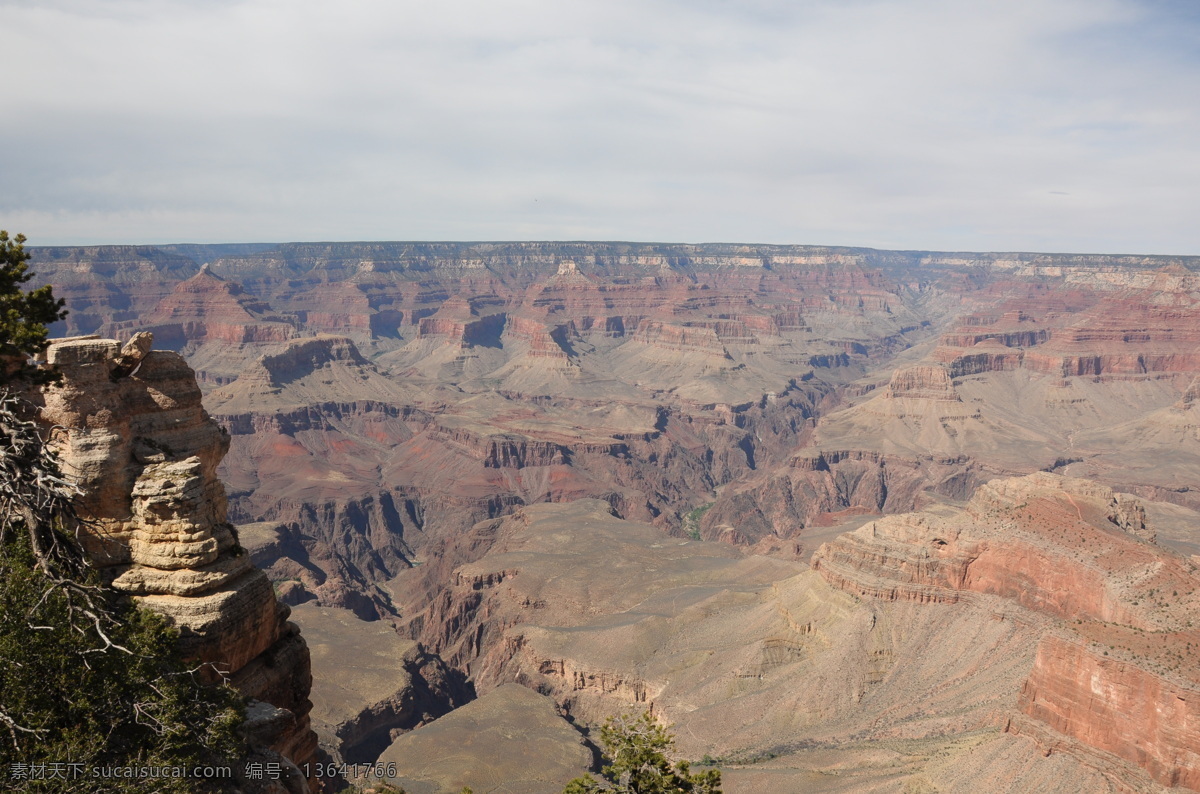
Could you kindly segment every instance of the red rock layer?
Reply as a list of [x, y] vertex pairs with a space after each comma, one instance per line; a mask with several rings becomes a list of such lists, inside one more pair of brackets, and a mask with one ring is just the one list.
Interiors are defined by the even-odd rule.
[[[1034, 667], [1020, 694], [1018, 710], [1066, 738], [1056, 744], [1069, 751], [1072, 740], [1140, 767], [1160, 783], [1200, 790], [1200, 670], [1191, 648], [1200, 645], [1200, 630], [1191, 627], [1200, 614], [1200, 573], [1193, 564], [1146, 541], [1145, 513], [1138, 501], [1085, 481], [1041, 473], [993, 482], [980, 488], [966, 510], [887, 517], [821, 546], [811, 564], [833, 586], [857, 595], [892, 600], [950, 603], [984, 594], [1007, 598], [1030, 610], [1059, 619], [1058, 629], [1042, 639]], [[1026, 731], [1045, 744], [1039, 731]]]
[[657, 321], [647, 321], [640, 325], [634, 339], [640, 342], [661, 349], [676, 352], [699, 352], [723, 358], [731, 358], [713, 329], [704, 327], [688, 327]]
[[464, 320], [441, 316], [426, 317], [419, 320], [419, 334], [421, 338], [436, 337], [444, 337], [448, 341], [467, 345], [478, 344], [493, 346], [498, 346], [497, 340], [504, 326], [506, 317], [502, 314], [497, 314]]
[[375, 335], [389, 334], [394, 335], [396, 327], [404, 321], [404, 314], [393, 312], [386, 316], [378, 312], [364, 286], [356, 282], [339, 282], [337, 283], [312, 285], [311, 289], [296, 295], [280, 296], [276, 304], [281, 310], [291, 312], [305, 330], [311, 333], [347, 335], [363, 341]]
[[1077, 290], [1044, 293], [1024, 302], [1023, 309], [981, 312], [960, 318], [958, 327], [943, 334], [935, 359], [948, 365], [953, 377], [1021, 367], [1040, 373], [1061, 376], [1127, 376], [1195, 371], [1200, 365], [1200, 302], [1194, 297], [1200, 284], [1194, 275], [1162, 271], [1156, 274], [1129, 274], [1131, 287], [1112, 292], [1093, 292], [1090, 300]]
[[[557, 444], [518, 436], [489, 435], [483, 436], [462, 428], [437, 425], [430, 433], [430, 438], [451, 443], [468, 451], [472, 457], [482, 461], [484, 468], [503, 468], [520, 469], [529, 466], [548, 466], [564, 463], [569, 451]], [[611, 454], [609, 450], [602, 448], [594, 451], [600, 454]]]
[[1156, 781], [1166, 786], [1200, 790], [1200, 689], [1153, 674], [1137, 664], [1109, 657], [1103, 648], [1050, 635], [1039, 644], [1035, 665], [1020, 694], [1020, 710], [1062, 734], [1144, 768]]
[[514, 339], [519, 340], [528, 346], [528, 354], [537, 357], [566, 361], [569, 357], [564, 344], [569, 344], [568, 340], [579, 338], [573, 320], [561, 325], [551, 326], [541, 322], [517, 315], [508, 316], [505, 333]]
[[94, 333], [108, 322], [133, 320], [165, 298], [179, 282], [194, 275], [198, 269], [197, 263], [189, 258], [148, 246], [99, 246], [95, 247], [26, 249], [32, 252], [31, 265], [36, 277], [44, 283], [53, 283], [55, 296], [65, 299], [70, 311], [66, 319], [53, 328], [69, 335]]
[[293, 325], [275, 314], [266, 303], [246, 293], [240, 285], [220, 278], [206, 268], [194, 276], [177, 284], [171, 294], [159, 302], [157, 306], [137, 321], [115, 325], [104, 330], [124, 334], [139, 331], [148, 331], [156, 334], [160, 344], [177, 347], [192, 343], [215, 341], [233, 345], [278, 343], [291, 338], [295, 332]]

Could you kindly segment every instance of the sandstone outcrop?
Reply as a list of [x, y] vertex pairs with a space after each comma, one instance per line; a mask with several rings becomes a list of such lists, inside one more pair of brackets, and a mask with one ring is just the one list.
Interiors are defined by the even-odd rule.
[[895, 371], [891, 379], [886, 395], [892, 398], [921, 398], [937, 400], [961, 401], [954, 389], [953, 382], [947, 369], [939, 366], [915, 366]]
[[296, 626], [287, 621], [288, 609], [277, 601], [266, 575], [252, 566], [227, 519], [225, 492], [215, 472], [229, 445], [228, 435], [202, 410], [196, 378], [183, 359], [174, 353], [150, 350], [147, 337], [138, 336], [123, 348], [114, 340], [91, 338], [52, 342], [46, 357], [62, 374], [62, 382], [45, 390], [42, 419], [49, 424], [65, 472], [80, 486], [79, 513], [87, 521], [84, 542], [90, 556], [116, 587], [136, 595], [142, 604], [164, 615], [182, 631], [180, 646], [188, 657], [205, 664], [211, 678], [225, 677], [245, 696], [285, 711], [273, 718], [270, 748], [295, 765], [313, 761], [317, 739], [309, 727], [309, 654]]

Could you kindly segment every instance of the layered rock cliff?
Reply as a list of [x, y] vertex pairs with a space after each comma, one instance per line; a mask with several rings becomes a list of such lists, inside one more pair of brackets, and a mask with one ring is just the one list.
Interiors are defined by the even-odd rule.
[[274, 347], [293, 337], [301, 318], [277, 315], [267, 303], [247, 293], [240, 284], [220, 278], [205, 266], [194, 276], [175, 285], [173, 291], [152, 307], [146, 307], [134, 320], [107, 323], [99, 329], [99, 333], [124, 339], [137, 332], [152, 333], [161, 349], [180, 351], [187, 357], [202, 385], [206, 388], [232, 380], [248, 362], [253, 360], [261, 349]]
[[838, 589], [874, 599], [948, 604], [999, 596], [1036, 615], [1054, 617], [1040, 641], [1035, 659], [1007, 730], [1034, 738], [1047, 752], [1068, 751], [1118, 779], [1124, 779], [1123, 764], [1135, 765], [1163, 785], [1200, 790], [1200, 669], [1190, 648], [1200, 645], [1200, 572], [1194, 563], [1155, 545], [1140, 501], [1087, 481], [1040, 473], [1028, 477], [998, 480], [981, 487], [963, 510], [942, 509], [880, 519], [822, 546], [814, 556], [812, 567]]
[[[194, 373], [178, 354], [150, 350], [150, 336], [142, 333], [122, 347], [117, 341], [92, 337], [53, 341], [47, 352], [47, 361], [62, 373], [62, 382], [45, 390], [41, 418], [52, 427], [52, 439], [66, 472], [81, 488], [78, 511], [87, 524], [83, 542], [90, 557], [116, 588], [134, 594], [139, 602], [167, 617], [181, 631], [180, 646], [186, 657], [201, 663], [210, 680], [225, 679], [253, 702], [254, 739], [295, 766], [314, 761], [317, 740], [309, 725], [311, 675], [308, 650], [295, 625], [287, 621], [289, 609], [277, 601], [270, 582], [240, 547], [233, 526], [226, 520], [226, 496], [216, 470], [229, 445], [228, 435], [204, 412]], [[292, 786], [304, 786], [297, 769], [292, 768]]]
[[[854, 737], [937, 736], [1011, 722], [1013, 731], [993, 744], [1021, 757], [1037, 729], [1081, 752], [1080, 736], [1104, 718], [1069, 674], [1065, 648], [1080, 647], [1097, 659], [1115, 659], [1142, 640], [1079, 645], [1082, 629], [1120, 620], [1158, 638], [1172, 631], [1082, 549], [1063, 549], [1021, 529], [1011, 537], [965, 530], [926, 550], [918, 518], [877, 522], [878, 537], [851, 536], [787, 588], [756, 579], [754, 621], [730, 618], [731, 648], [702, 646], [679, 657], [682, 667], [713, 665], [687, 683], [654, 652], [633, 667], [611, 652], [627, 640], [627, 614], [599, 627], [593, 644], [571, 626], [596, 616], [595, 582], [619, 579], [606, 552], [581, 569], [578, 600], [533, 585], [559, 575], [560, 559], [522, 566], [497, 555], [516, 550], [510, 513], [547, 516], [547, 536], [582, 518], [550, 503], [597, 497], [621, 518], [649, 523], [625, 563], [632, 582], [658, 582], [681, 516], [716, 499], [700, 525], [703, 537], [752, 546], [792, 565], [853, 514], [912, 511], [942, 498], [963, 500], [991, 477], [1048, 469], [1098, 477], [1119, 489], [1191, 505], [1200, 453], [1200, 390], [1187, 387], [1196, 366], [1197, 290], [1186, 259], [954, 254], [774, 246], [565, 243], [458, 244], [348, 243], [173, 251], [208, 258], [212, 269], [154, 249], [35, 250], [39, 274], [61, 287], [82, 330], [154, 328], [202, 377], [210, 411], [230, 430], [230, 453], [222, 464], [234, 521], [258, 521], [256, 556], [292, 604], [313, 600], [406, 625], [410, 635], [487, 682], [532, 681], [581, 714], [627, 699], [692, 715], [697, 753], [768, 748], [781, 737], [842, 747]], [[152, 599], [204, 598], [243, 575], [230, 538], [215, 528], [208, 537], [178, 516], [191, 510], [219, 528], [207, 458], [189, 462], [166, 424], [131, 448], [137, 471], [94, 486], [128, 496], [128, 513], [113, 517], [102, 553], [121, 584]], [[742, 602], [748, 580], [737, 571], [718, 599], [703, 585], [682, 601], [679, 629]], [[777, 613], [777, 589], [855, 616], [801, 619], [808, 606]], [[1122, 552], [1141, 562], [1151, 532], [1124, 513], [1112, 530], [1141, 538]], [[391, 731], [372, 722], [391, 706], [345, 721], [351, 743]], [[1066, 532], [1072, 515], [1091, 522], [1092, 497], [1071, 491], [1082, 515], [1060, 499], [1051, 519]], [[928, 647], [958, 647], [967, 634], [986, 643], [940, 661], [930, 676]], [[665, 597], [646, 606], [646, 643], [660, 639]], [[1146, 746], [1118, 742], [1101, 752], [1119, 769]], [[1171, 657], [1130, 661], [1145, 676], [1170, 675]], [[114, 366], [115, 382], [143, 379], [132, 359]], [[1067, 645], [1036, 653], [1048, 623]], [[767, 730], [747, 727], [790, 697]], [[118, 443], [80, 435], [80, 453]], [[820, 682], [800, 693], [781, 679], [811, 681], [810, 661]], [[268, 642], [274, 630], [247, 617], [250, 633]], [[540, 535], [522, 546], [530, 556], [546, 552]], [[779, 726], [836, 723], [811, 734]], [[564, 554], [596, 539], [587, 533], [567, 542]], [[739, 725], [704, 715], [737, 711]], [[723, 545], [732, 561], [749, 552]], [[761, 685], [756, 699], [732, 696]], [[1016, 696], [1027, 680], [1028, 708]], [[696, 637], [725, 637], [705, 626]]]

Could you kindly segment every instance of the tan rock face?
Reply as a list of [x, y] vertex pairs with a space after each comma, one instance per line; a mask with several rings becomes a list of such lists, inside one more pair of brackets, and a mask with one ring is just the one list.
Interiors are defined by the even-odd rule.
[[711, 328], [691, 328], [659, 321], [648, 321], [639, 326], [635, 339], [642, 343], [668, 351], [677, 352], [700, 352], [723, 359], [731, 357], [721, 343], [716, 331]]
[[915, 366], [898, 370], [893, 374], [887, 395], [894, 398], [917, 397], [938, 400], [960, 401], [955, 391], [948, 370], [938, 366]]
[[[801, 562], [752, 556], [732, 545], [667, 539], [651, 527], [617, 519], [603, 502], [581, 501], [525, 507], [515, 515], [477, 525], [472, 534], [495, 536], [491, 551], [478, 560], [455, 568], [449, 598], [429, 604], [424, 635], [447, 658], [469, 668], [483, 701], [511, 681], [549, 695], [580, 725], [631, 710], [648, 710], [673, 727], [682, 757], [760, 758], [769, 752], [781, 758], [728, 768], [729, 790], [788, 793], [800, 791], [899, 791], [908, 783], [898, 775], [910, 761], [893, 764], [874, 754], [897, 739], [943, 750], [945, 737], [984, 732], [1029, 761], [1042, 758], [1034, 742], [1000, 732], [1030, 669], [1042, 621], [987, 595], [977, 603], [929, 604], [856, 598], [832, 587]], [[419, 752], [414, 744], [433, 735], [446, 717], [399, 740], [388, 753], [400, 750], [412, 769], [457, 754], [462, 743], [446, 737], [440, 751]], [[986, 791], [1105, 791], [1101, 788], [1055, 786], [1049, 777], [1044, 786], [984, 787]], [[864, 782], [866, 768], [886, 769], [887, 780]], [[1053, 761], [1087, 782], [1078, 761]], [[493, 738], [477, 733], [475, 758]], [[414, 792], [419, 774], [399, 781]], [[938, 791], [966, 790], [935, 782]], [[841, 787], [820, 787], [831, 778]], [[743, 772], [756, 777], [734, 782]], [[757, 772], [777, 763], [763, 778]]]
[[181, 646], [185, 654], [228, 677], [243, 694], [292, 713], [284, 729], [271, 737], [270, 747], [299, 765], [313, 760], [317, 739], [309, 727], [309, 653], [295, 626], [287, 622], [288, 608], [277, 601], [269, 581], [238, 545], [233, 527], [226, 521], [226, 494], [215, 470], [229, 447], [229, 436], [204, 412], [194, 374], [178, 354], [150, 350], [148, 334], [139, 334], [122, 348], [115, 340], [83, 339], [52, 343], [46, 358], [62, 372], [62, 383], [45, 390], [42, 418], [55, 428], [53, 435], [66, 472], [81, 486], [80, 513], [88, 521], [85, 545], [96, 564], [111, 576], [114, 586], [138, 596], [141, 603], [168, 617], [181, 631]]

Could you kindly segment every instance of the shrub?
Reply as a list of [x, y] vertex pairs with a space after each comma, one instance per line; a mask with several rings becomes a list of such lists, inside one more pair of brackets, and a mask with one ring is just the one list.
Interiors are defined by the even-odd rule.
[[562, 794], [590, 794], [594, 792], [617, 792], [621, 794], [674, 794], [678, 792], [692, 792], [696, 794], [720, 794], [720, 773], [717, 769], [694, 774], [685, 760], [672, 765], [667, 755], [673, 748], [674, 738], [646, 712], [639, 715], [629, 714], [611, 718], [600, 728], [600, 744], [609, 763], [603, 767], [603, 780], [586, 775], [570, 781]]

